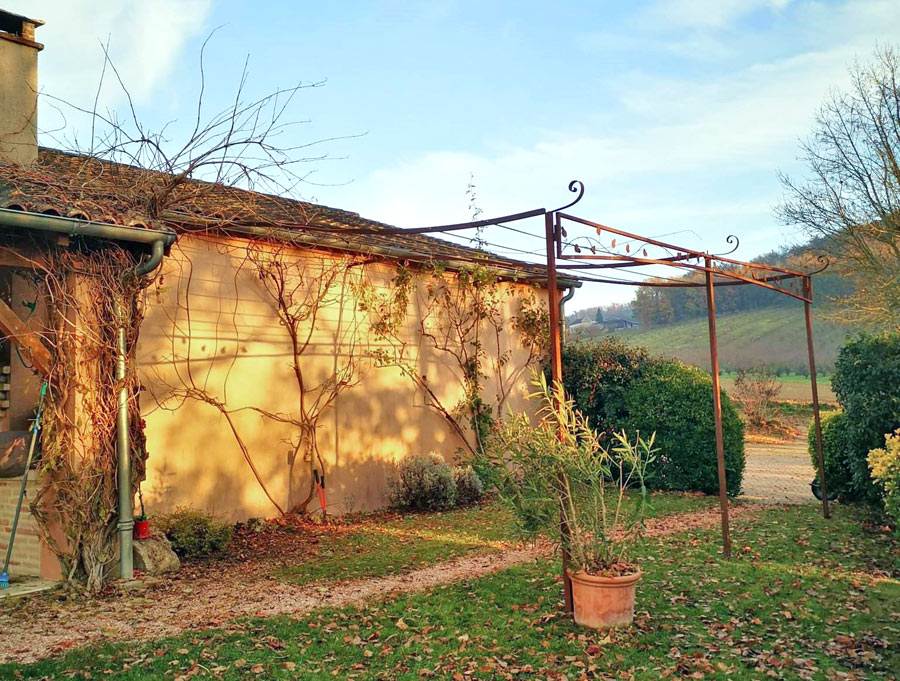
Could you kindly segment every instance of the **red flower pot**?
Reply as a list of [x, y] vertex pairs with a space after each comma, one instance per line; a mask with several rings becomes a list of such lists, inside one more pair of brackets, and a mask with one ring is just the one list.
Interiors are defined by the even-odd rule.
[[134, 521], [133, 538], [139, 540], [148, 538], [151, 536], [149, 519], [135, 519]]

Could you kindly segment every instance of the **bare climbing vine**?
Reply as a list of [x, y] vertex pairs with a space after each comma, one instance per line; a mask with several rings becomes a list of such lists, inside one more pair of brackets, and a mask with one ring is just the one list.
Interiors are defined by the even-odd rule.
[[[227, 384], [211, 384], [209, 362], [192, 347], [192, 266], [190, 256], [176, 244], [178, 289], [170, 337], [187, 339], [187, 354], [171, 352], [169, 382], [157, 401], [166, 410], [191, 401], [211, 406], [225, 421], [248, 466], [278, 511], [306, 509], [314, 494], [312, 471], [325, 466], [316, 433], [339, 396], [356, 385], [373, 365], [396, 367], [422, 391], [429, 406], [441, 414], [471, 453], [478, 451], [525, 368], [544, 351], [547, 315], [534, 296], [498, 279], [494, 271], [477, 264], [452, 272], [439, 265], [400, 268], [387, 286], [370, 286], [371, 258], [325, 251], [284, 238], [285, 225], [298, 230], [315, 222], [315, 206], [262, 194], [291, 195], [306, 175], [299, 164], [325, 157], [307, 153], [317, 142], [284, 147], [273, 142], [290, 127], [289, 106], [298, 92], [319, 83], [303, 84], [254, 99], [245, 97], [246, 69], [231, 106], [208, 116], [200, 90], [195, 115], [185, 140], [173, 141], [165, 130], [151, 131], [143, 125], [124, 86], [128, 109], [124, 116], [64, 104], [93, 122], [87, 147], [64, 143], [72, 152], [32, 167], [3, 166], [3, 190], [25, 210], [66, 215], [101, 222], [170, 229], [209, 242], [230, 260], [236, 290], [239, 277], [249, 277], [278, 320], [294, 381], [283, 410], [238, 402]], [[31, 505], [44, 538], [59, 556], [68, 581], [99, 590], [114, 558], [117, 514], [116, 397], [121, 386], [115, 379], [117, 329], [125, 327], [128, 372], [125, 381], [131, 425], [132, 492], [143, 478], [147, 456], [134, 362], [141, 323], [147, 306], [169, 286], [158, 274], [146, 282], [127, 276], [142, 256], [104, 241], [79, 239], [36, 244], [40, 257], [25, 271], [40, 291], [45, 311], [39, 334], [51, 353], [39, 493]], [[290, 476], [299, 467], [298, 486], [283, 505], [266, 485], [263, 474], [237, 414], [250, 411], [268, 423], [287, 426]], [[421, 342], [456, 365], [459, 390], [435, 385], [416, 362]], [[326, 326], [334, 350], [330, 369], [312, 368], [311, 351]], [[271, 232], [237, 242], [227, 230], [235, 225], [272, 226]], [[238, 333], [227, 366], [238, 360]], [[107, 58], [103, 73], [118, 74]], [[410, 335], [408, 319], [421, 320]], [[512, 317], [504, 311], [507, 304], [517, 308]], [[510, 343], [512, 333], [525, 353]], [[338, 318], [324, 320], [325, 309]]]
[[[543, 355], [548, 344], [549, 317], [532, 291], [522, 292], [524, 285], [501, 281], [496, 271], [477, 263], [452, 272], [437, 264], [418, 270], [405, 267], [399, 270], [388, 293], [371, 292], [363, 304], [377, 316], [372, 328], [374, 336], [382, 345], [371, 352], [379, 365], [397, 367], [423, 394], [427, 405], [443, 417], [458, 436], [466, 452], [471, 455], [482, 451], [485, 441], [497, 418], [501, 417], [508, 398], [525, 370]], [[422, 369], [419, 359], [419, 339], [424, 340], [431, 351], [450, 360], [462, 396], [454, 403], [448, 402], [446, 385], [436, 385]], [[411, 305], [421, 314], [416, 334], [409, 336], [404, 328]], [[488, 379], [496, 381], [496, 391], [492, 399], [488, 392]], [[507, 304], [516, 310], [511, 316], [504, 313]], [[516, 350], [524, 350], [517, 359]]]
[[[369, 285], [368, 258], [351, 255], [330, 255], [310, 248], [269, 241], [249, 241], [237, 247], [218, 246], [233, 257], [234, 307], [239, 306], [241, 282], [256, 281], [256, 288], [272, 308], [282, 335], [278, 346], [283, 346], [293, 380], [290, 387], [280, 382], [276, 387], [284, 407], [275, 411], [234, 398], [235, 386], [228, 385], [231, 369], [240, 356], [238, 347], [249, 340], [237, 334], [227, 357], [210, 357], [208, 353], [196, 352], [190, 340], [194, 336], [192, 276], [183, 272], [180, 277], [183, 284], [177, 296], [176, 315], [170, 319], [172, 348], [166, 363], [169, 369], [164, 376], [158, 372], [156, 383], [163, 387], [153, 395], [161, 409], [178, 409], [188, 400], [213, 406], [223, 417], [262, 489], [278, 511], [306, 512], [315, 495], [313, 470], [326, 471], [325, 461], [320, 453], [318, 435], [323, 420], [341, 394], [358, 384], [373, 363], [365, 347], [369, 329], [368, 315], [358, 314], [356, 300]], [[268, 425], [288, 425], [291, 434], [286, 442], [289, 489], [286, 508], [268, 488], [254, 461], [255, 456], [235, 416], [245, 411], [255, 412]], [[330, 349], [331, 365], [326, 371], [315, 358], [325, 343]], [[219, 381], [209, 379], [217, 365], [225, 379]], [[177, 347], [179, 339], [187, 339], [187, 350], [179, 354]], [[328, 341], [314, 337], [325, 333]], [[189, 256], [182, 254], [181, 259], [189, 262]]]
[[83, 584], [90, 592], [99, 589], [115, 556], [118, 487], [116, 477], [117, 398], [123, 384], [114, 378], [118, 352], [117, 338], [120, 327], [124, 329], [128, 370], [124, 382], [129, 402], [133, 492], [144, 475], [145, 441], [137, 396], [138, 386], [132, 363], [143, 312], [141, 292], [142, 282], [130, 275], [137, 263], [131, 254], [117, 246], [107, 245], [86, 252], [49, 246], [34, 255], [32, 269], [20, 271], [35, 286], [40, 313], [33, 317], [32, 327], [51, 352], [49, 373], [41, 377], [49, 384], [43, 412], [38, 492], [31, 501], [31, 509], [43, 538], [59, 558], [65, 579], [71, 584]]

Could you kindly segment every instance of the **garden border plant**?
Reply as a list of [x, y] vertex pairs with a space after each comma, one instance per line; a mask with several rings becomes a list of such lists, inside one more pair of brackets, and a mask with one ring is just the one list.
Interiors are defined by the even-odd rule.
[[[710, 407], [712, 380], [706, 372], [669, 358], [651, 356], [643, 347], [631, 346], [620, 339], [610, 336], [598, 341], [579, 341], [567, 344], [562, 353], [564, 387], [579, 410], [589, 418], [591, 427], [601, 431], [605, 441], [623, 429], [629, 432], [656, 432], [656, 441], [665, 454], [656, 458], [647, 471], [646, 485], [651, 489], [678, 491], [698, 491], [709, 495], [718, 493], [716, 450], [709, 445], [715, 441], [714, 415]], [[743, 426], [736, 408], [729, 396], [722, 391], [721, 398], [727, 494], [733, 497], [740, 493], [745, 465]]]

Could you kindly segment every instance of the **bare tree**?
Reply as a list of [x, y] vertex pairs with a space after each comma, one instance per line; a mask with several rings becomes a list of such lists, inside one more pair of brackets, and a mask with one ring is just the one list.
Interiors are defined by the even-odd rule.
[[824, 247], [842, 273], [854, 280], [856, 291], [847, 301], [844, 308], [848, 321], [872, 322], [900, 327], [900, 163], [900, 58], [893, 48], [879, 48], [869, 63], [856, 63], [851, 69], [852, 84], [848, 91], [832, 93], [819, 111], [812, 134], [801, 146], [809, 177], [801, 182], [782, 175], [788, 199], [778, 209], [785, 223], [801, 225], [810, 237], [823, 239]]

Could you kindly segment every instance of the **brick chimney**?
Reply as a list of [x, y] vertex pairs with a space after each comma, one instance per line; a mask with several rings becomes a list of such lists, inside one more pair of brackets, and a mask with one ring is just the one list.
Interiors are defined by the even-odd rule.
[[0, 109], [0, 163], [33, 164], [37, 159], [37, 53], [44, 48], [42, 44], [35, 42], [35, 29], [42, 25], [42, 21], [31, 19], [0, 9]]

